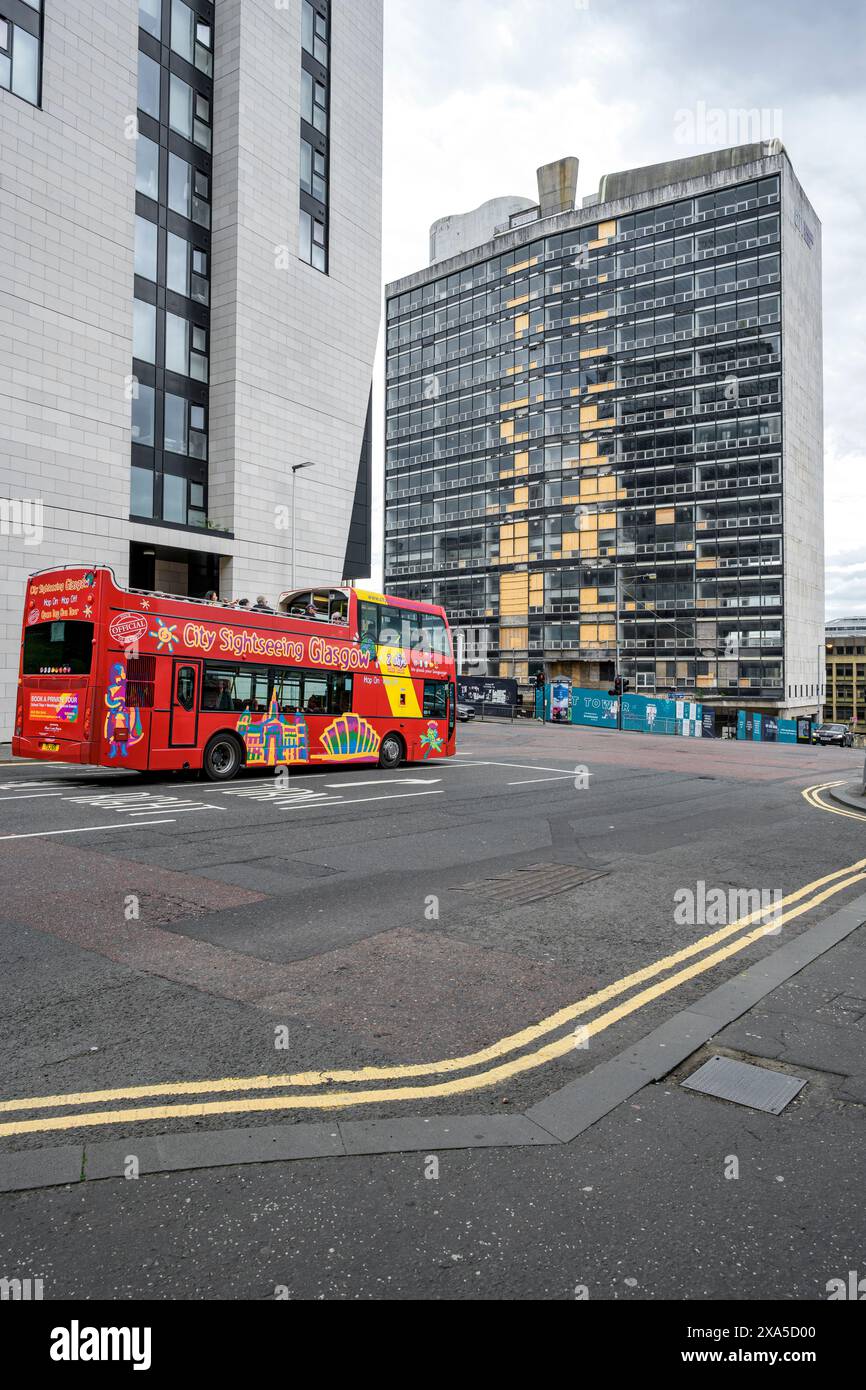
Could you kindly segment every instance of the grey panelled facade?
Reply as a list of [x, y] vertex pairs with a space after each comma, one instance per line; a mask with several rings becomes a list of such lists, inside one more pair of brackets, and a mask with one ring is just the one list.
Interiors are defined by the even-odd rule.
[[486, 242], [387, 287], [386, 586], [395, 593], [441, 603], [467, 636], [467, 671], [528, 679], [542, 669], [584, 685], [607, 685], [618, 669], [638, 691], [691, 695], [715, 703], [776, 710], [814, 710], [822, 697], [823, 605], [820, 227], [777, 141], [658, 167], [606, 176], [598, 195], [552, 216], [520, 212]]

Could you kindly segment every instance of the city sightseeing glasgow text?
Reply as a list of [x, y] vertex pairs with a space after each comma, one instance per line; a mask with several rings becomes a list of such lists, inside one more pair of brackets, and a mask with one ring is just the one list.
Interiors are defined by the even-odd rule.
[[306, 659], [314, 664], [348, 671], [369, 669], [371, 655], [357, 647], [330, 642], [320, 637], [310, 638], [308, 642], [285, 635], [268, 635], [243, 629], [222, 627], [217, 630], [200, 623], [189, 622], [184, 626], [183, 641], [187, 647], [209, 653], [213, 651], [239, 658], [258, 657], [284, 661], [290, 664], [302, 664]]

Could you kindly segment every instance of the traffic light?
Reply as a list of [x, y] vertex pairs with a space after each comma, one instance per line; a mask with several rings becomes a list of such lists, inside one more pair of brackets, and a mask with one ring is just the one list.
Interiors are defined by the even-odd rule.
[[616, 676], [614, 684], [614, 688], [609, 694], [619, 697], [627, 693], [630, 687], [630, 680], [621, 676]]

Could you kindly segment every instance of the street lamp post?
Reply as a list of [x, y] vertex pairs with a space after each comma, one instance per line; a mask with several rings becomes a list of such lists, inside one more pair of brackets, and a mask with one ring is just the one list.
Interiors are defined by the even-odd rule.
[[292, 478], [291, 503], [291, 589], [295, 588], [295, 511], [296, 473], [303, 469], [314, 467], [316, 463], [309, 461], [305, 461], [291, 466]]

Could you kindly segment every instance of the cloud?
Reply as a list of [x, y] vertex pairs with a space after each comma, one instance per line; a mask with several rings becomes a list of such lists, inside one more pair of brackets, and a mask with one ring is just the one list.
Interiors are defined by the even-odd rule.
[[[595, 190], [602, 174], [699, 152], [708, 145], [687, 145], [678, 139], [678, 113], [703, 106], [732, 113], [728, 143], [739, 143], [738, 111], [781, 112], [782, 136], [797, 174], [823, 225], [827, 554], [866, 558], [862, 519], [866, 514], [866, 393], [862, 391], [866, 353], [866, 282], [860, 266], [866, 199], [861, 169], [866, 139], [866, 104], [862, 99], [862, 57], [866, 43], [866, 9], [859, 0], [839, 0], [816, 10], [813, 0], [732, 0], [721, 6], [677, 0], [446, 0], [386, 0], [385, 157], [385, 277], [390, 281], [427, 264], [429, 224], [503, 194], [535, 195], [535, 168], [568, 153], [580, 158], [579, 197]], [[829, 603], [865, 601], [834, 566], [828, 571]]]

